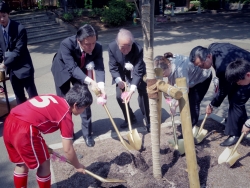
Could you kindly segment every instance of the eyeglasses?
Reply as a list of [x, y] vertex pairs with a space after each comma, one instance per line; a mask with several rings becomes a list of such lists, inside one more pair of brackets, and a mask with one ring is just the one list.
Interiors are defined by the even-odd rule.
[[205, 64], [208, 60], [208, 56], [205, 60], [206, 61], [201, 61], [201, 59], [199, 58], [196, 59], [194, 63], [194, 65], [200, 67], [201, 68], [205, 68]]

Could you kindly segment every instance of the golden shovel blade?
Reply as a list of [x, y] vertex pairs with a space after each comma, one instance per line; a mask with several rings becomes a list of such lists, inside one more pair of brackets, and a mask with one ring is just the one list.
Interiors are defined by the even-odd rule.
[[228, 146], [221, 154], [218, 159], [218, 164], [221, 164], [227, 161], [232, 152], [232, 148], [231, 150]]
[[195, 126], [194, 126], [192, 130], [194, 138], [195, 137], [196, 137], [200, 128], [201, 127]]
[[132, 146], [136, 149], [134, 150], [140, 150], [142, 145], [142, 141], [137, 130], [135, 129], [134, 129], [128, 133], [127, 136], [129, 142], [131, 146]]
[[229, 168], [230, 167], [240, 158], [240, 155], [236, 150], [228, 159], [226, 162]]
[[174, 148], [174, 149], [179, 151], [180, 155], [183, 155], [185, 152], [184, 144], [184, 140], [182, 139], [178, 139], [178, 145], [177, 143], [176, 145], [174, 140], [170, 140], [167, 142], [171, 145], [170, 146]]
[[129, 144], [125, 141], [122, 139], [120, 139], [121, 142], [124, 147], [128, 150], [137, 150], [134, 148], [135, 147]]
[[196, 136], [194, 139], [196, 145], [197, 144], [198, 144], [203, 141], [203, 140], [206, 136], [208, 132], [206, 129], [202, 129]]

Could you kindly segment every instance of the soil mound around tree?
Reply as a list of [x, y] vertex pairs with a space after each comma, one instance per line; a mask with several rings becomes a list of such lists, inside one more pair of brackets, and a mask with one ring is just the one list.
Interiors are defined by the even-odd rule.
[[[112, 138], [103, 140], [96, 143], [95, 147], [89, 148], [84, 144], [77, 144], [75, 147], [77, 153], [83, 154], [83, 158], [79, 161], [85, 165], [88, 170], [104, 178], [126, 180], [126, 183], [103, 183], [86, 174], [77, 173], [72, 166], [59, 160], [52, 161], [55, 179], [57, 183], [57, 188], [84, 188], [93, 187], [132, 188], [181, 188], [185, 188], [189, 187], [188, 175], [185, 155], [180, 156], [178, 151], [173, 150], [168, 144], [168, 140], [173, 139], [172, 131], [172, 127], [163, 127], [161, 131], [160, 160], [161, 165], [162, 179], [156, 180], [153, 176], [152, 147], [151, 144], [151, 135], [147, 133], [140, 135], [143, 142], [143, 148], [139, 151], [127, 151], [117, 138]], [[245, 187], [249, 187], [250, 169], [249, 170], [250, 158], [249, 147], [250, 141], [244, 138], [237, 150], [241, 156], [231, 168], [227, 167], [225, 164], [219, 165], [218, 160], [219, 155], [224, 151], [225, 147], [222, 147], [218, 144], [227, 138], [223, 133], [224, 125], [220, 124], [212, 119], [207, 119], [204, 128], [208, 130], [207, 136], [200, 144], [195, 146], [196, 150], [200, 183], [201, 187], [218, 187], [222, 188]], [[63, 154], [62, 149], [57, 149], [56, 152]], [[178, 125], [178, 134], [180, 134], [181, 127]]]

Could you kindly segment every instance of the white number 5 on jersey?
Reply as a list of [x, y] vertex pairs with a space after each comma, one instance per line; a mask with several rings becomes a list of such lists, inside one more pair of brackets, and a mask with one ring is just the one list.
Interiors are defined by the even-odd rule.
[[34, 97], [34, 99], [29, 100], [30, 103], [36, 107], [41, 108], [43, 108], [49, 105], [52, 100], [53, 103], [57, 103], [58, 105], [58, 103], [55, 98], [54, 98], [51, 96], [37, 96], [39, 97], [43, 100], [41, 101], [37, 101]]

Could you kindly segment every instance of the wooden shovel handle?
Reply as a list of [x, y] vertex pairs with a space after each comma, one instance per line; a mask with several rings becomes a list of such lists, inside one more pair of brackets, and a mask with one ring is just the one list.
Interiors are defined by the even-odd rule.
[[238, 146], [243, 138], [245, 133], [243, 131], [239, 139], [234, 147], [232, 153], [231, 151], [231, 155], [235, 152]]
[[[124, 99], [125, 103], [126, 112], [128, 121], [128, 123], [129, 131], [132, 132], [132, 129], [130, 116], [128, 108], [128, 103], [125, 97], [125, 101]], [[124, 82], [125, 88], [125, 92], [127, 92], [127, 86], [126, 82]]]
[[199, 134], [203, 128], [205, 123], [208, 116], [208, 114], [206, 112], [205, 118], [203, 120], [201, 125], [197, 134]]

